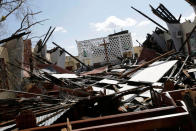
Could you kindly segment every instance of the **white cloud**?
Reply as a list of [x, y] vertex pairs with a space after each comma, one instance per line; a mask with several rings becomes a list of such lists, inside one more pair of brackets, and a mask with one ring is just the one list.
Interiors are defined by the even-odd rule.
[[184, 21], [189, 20], [193, 21], [195, 17], [195, 13], [191, 13], [190, 15], [186, 17], [182, 17], [181, 20], [181, 22], [186, 22]]
[[64, 27], [60, 26], [57, 26], [55, 30], [55, 32], [59, 32], [66, 33], [67, 31]]
[[131, 18], [121, 19], [115, 16], [111, 16], [107, 18], [104, 22], [93, 23], [89, 24], [97, 30], [95, 31], [102, 31], [106, 32], [109, 31], [113, 31], [115, 29], [123, 28], [127, 27], [131, 27], [135, 25], [136, 25], [137, 21], [136, 20]]
[[67, 52], [68, 50], [72, 55], [77, 56], [78, 54], [78, 49], [76, 44], [74, 45], [69, 46], [65, 47], [67, 48]]
[[133, 46], [139, 46], [139, 44], [135, 41], [138, 40], [141, 44], [146, 40], [145, 36], [143, 36], [139, 35], [139, 37], [136, 33], [132, 33], [132, 36]]
[[149, 20], [145, 20], [143, 21], [142, 21], [136, 26], [140, 27], [148, 25], [151, 23]]

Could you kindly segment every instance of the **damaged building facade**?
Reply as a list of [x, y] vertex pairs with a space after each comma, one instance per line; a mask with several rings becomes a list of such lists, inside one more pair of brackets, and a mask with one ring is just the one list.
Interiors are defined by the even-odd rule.
[[[156, 48], [157, 51], [158, 49], [160, 53], [163, 52], [165, 52], [171, 49], [176, 49], [174, 50], [179, 51], [183, 50], [186, 54], [193, 55], [195, 54], [195, 31], [191, 34], [190, 39], [184, 43], [184, 42], [189, 36], [189, 35], [194, 27], [196, 22], [196, 20], [195, 18], [192, 22], [189, 20], [185, 20], [185, 22], [181, 22], [181, 16], [180, 14], [179, 18], [175, 18], [172, 14], [164, 5], [160, 4], [156, 9], [154, 7], [150, 6], [152, 10], [153, 13], [158, 17], [165, 22], [168, 28], [168, 30], [164, 27], [155, 22], [150, 18], [141, 12], [136, 9], [135, 10], [144, 16], [149, 19], [153, 22], [159, 26], [153, 32], [153, 33], [148, 35], [147, 37], [146, 44], [144, 41], [144, 46], [152, 48]], [[194, 10], [195, 9], [194, 2], [190, 2]], [[147, 44], [150, 43], [152, 44]]]
[[104, 63], [115, 63], [120, 61], [118, 60], [124, 56], [135, 58], [134, 57], [134, 52], [131, 34], [127, 31], [124, 31], [110, 35], [107, 37], [98, 38], [89, 40], [81, 41], [76, 41], [78, 48], [79, 59], [88, 65], [92, 66], [97, 64]]

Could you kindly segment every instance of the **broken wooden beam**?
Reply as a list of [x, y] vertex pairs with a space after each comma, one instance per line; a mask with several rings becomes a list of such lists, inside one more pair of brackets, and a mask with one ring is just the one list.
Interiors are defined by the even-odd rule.
[[77, 58], [68, 52], [64, 49], [54, 42], [51, 42], [62, 50], [73, 58], [84, 66], [88, 69], [90, 67], [88, 66]]

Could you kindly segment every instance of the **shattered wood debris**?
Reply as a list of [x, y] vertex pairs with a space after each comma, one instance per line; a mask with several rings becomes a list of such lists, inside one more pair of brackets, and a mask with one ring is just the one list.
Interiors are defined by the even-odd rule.
[[[110, 63], [109, 50], [110, 42], [106, 48], [105, 37], [104, 40], [104, 49], [106, 57], [106, 62], [102, 64], [89, 65], [84, 62], [53, 42], [56, 47], [47, 51], [46, 44], [56, 28], [51, 31], [52, 27], [50, 27], [43, 40], [39, 40], [33, 51], [31, 45], [31, 40], [22, 41], [22, 36], [29, 33], [22, 33], [0, 41], [2, 45], [0, 48], [0, 130], [16, 130], [16, 129], [29, 131], [50, 130], [60, 130], [65, 131], [78, 130], [82, 131], [84, 130], [91, 131], [113, 130], [113, 131], [134, 129], [135, 130], [188, 130], [193, 130], [196, 123], [196, 92], [196, 57], [185, 51], [187, 42], [191, 39], [195, 31], [196, 26], [192, 26], [190, 33], [185, 39], [181, 39], [181, 44], [171, 33], [171, 28], [167, 29], [140, 11], [132, 7], [135, 10], [150, 20], [158, 26], [153, 35], [149, 35], [142, 45], [143, 49], [139, 58], [118, 57], [117, 62]], [[154, 14], [169, 24], [180, 24], [180, 18], [176, 19], [168, 10], [164, 5], [161, 4], [157, 9], [151, 8]], [[82, 66], [76, 71], [70, 71], [63, 68], [65, 62], [58, 58], [64, 58], [66, 53]], [[111, 40], [116, 36], [129, 32], [123, 31], [108, 36]], [[166, 33], [171, 39], [166, 40], [160, 35]], [[103, 48], [99, 45], [96, 50]], [[48, 53], [54, 55], [48, 57]]]
[[[88, 119], [107, 116], [129, 112], [134, 112], [139, 115], [140, 113], [152, 110], [153, 115], [154, 108], [158, 110], [167, 107], [173, 107], [173, 112], [163, 113], [162, 109], [158, 114], [162, 116], [172, 114], [184, 113], [187, 111], [182, 111], [181, 107], [170, 95], [167, 91], [182, 89], [185, 89], [186, 84], [194, 86], [196, 83], [194, 73], [195, 73], [193, 59], [179, 54], [177, 55], [169, 56], [168, 54], [174, 53], [173, 49], [172, 51], [160, 56], [141, 65], [135, 66], [128, 68], [122, 64], [118, 65], [112, 65], [106, 66], [78, 74], [73, 74], [63, 73], [61, 74], [49, 73], [36, 67], [34, 72], [28, 72], [33, 74], [32, 77], [25, 78], [23, 82], [23, 91], [19, 91], [3, 88], [0, 89], [1, 93], [8, 92], [15, 93], [16, 97], [15, 98], [3, 99], [0, 100], [1, 111], [0, 115], [1, 121], [0, 126], [4, 129], [12, 129], [17, 128], [21, 129], [32, 128], [36, 126], [43, 126], [66, 122], [68, 117], [71, 122], [74, 121]], [[71, 124], [73, 129], [79, 128], [77, 125]], [[123, 79], [120, 74], [129, 74]], [[57, 126], [58, 129], [66, 129], [62, 126]], [[170, 82], [173, 86], [169, 86], [168, 81], [168, 77]], [[27, 117], [30, 119], [23, 120], [23, 118]], [[176, 112], [178, 107], [180, 111], [182, 112]], [[148, 114], [148, 117], [154, 117], [152, 115]], [[137, 120], [141, 117], [137, 116]], [[171, 118], [164, 117], [169, 120]], [[95, 126], [93, 123], [89, 125]], [[170, 60], [166, 58], [171, 57]], [[174, 125], [177, 127], [181, 125]], [[80, 129], [85, 127], [81, 126]], [[110, 121], [109, 118], [106, 120]]]

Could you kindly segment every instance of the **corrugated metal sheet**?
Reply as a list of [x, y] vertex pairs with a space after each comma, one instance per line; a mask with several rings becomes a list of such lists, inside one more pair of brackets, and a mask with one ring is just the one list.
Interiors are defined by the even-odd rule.
[[[38, 126], [47, 126], [52, 124], [60, 117], [69, 109], [63, 109], [65, 110], [60, 109], [63, 111], [57, 110], [59, 111], [54, 112], [44, 115], [37, 117], [36, 118], [36, 123], [38, 123], [42, 121], [48, 117], [49, 119], [45, 121], [39, 124]], [[2, 127], [1, 126], [0, 131], [3, 131], [8, 130], [13, 127], [17, 125], [15, 124], [13, 124], [8, 126]], [[54, 115], [56, 116], [51, 117], [51, 116]]]
[[107, 66], [103, 66], [105, 67], [98, 68], [88, 72], [86, 72], [80, 75], [83, 75], [81, 76], [90, 75], [102, 73], [108, 69], [108, 67]]
[[161, 61], [155, 62], [148, 67], [135, 73], [131, 79], [128, 81], [141, 82], [148, 82], [153, 83], [159, 81], [164, 75], [166, 73], [176, 64], [177, 60], [172, 60], [174, 61]]
[[36, 122], [38, 123], [43, 120], [55, 114], [55, 113], [59, 113], [53, 117], [52, 117], [49, 119], [38, 125], [39, 126], [47, 126], [52, 124], [60, 117], [69, 109], [67, 109], [60, 112], [58, 111], [45, 115], [41, 116], [36, 118]]
[[15, 124], [13, 124], [8, 126], [2, 127], [1, 126], [0, 131], [4, 131], [9, 129], [17, 125]]

